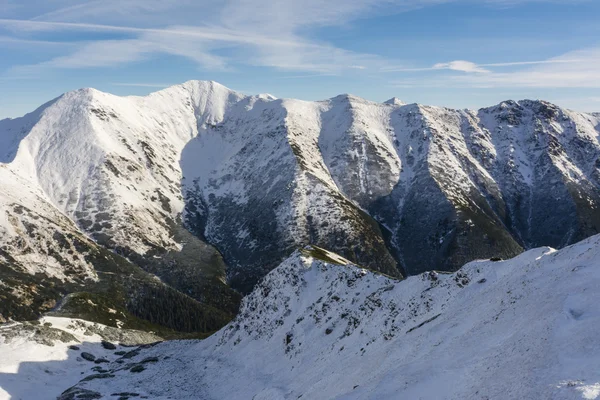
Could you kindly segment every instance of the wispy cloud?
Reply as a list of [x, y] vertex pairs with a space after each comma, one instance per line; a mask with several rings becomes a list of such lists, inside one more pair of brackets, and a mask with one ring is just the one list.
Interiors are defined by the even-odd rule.
[[165, 53], [190, 58], [204, 67], [213, 68], [225, 68], [225, 59], [212, 54], [213, 50], [238, 46], [238, 56], [231, 56], [234, 62], [242, 59], [248, 64], [293, 70], [316, 71], [331, 71], [345, 69], [367, 68], [356, 63], [382, 64], [382, 60], [375, 56], [355, 53], [323, 43], [311, 42], [295, 36], [280, 37], [219, 27], [176, 26], [159, 29], [84, 23], [74, 23], [0, 19], [0, 24], [13, 29], [31, 32], [70, 31], [114, 32], [133, 36], [137, 39], [101, 40], [86, 44], [73, 53], [44, 63], [39, 66], [71, 68], [116, 65], [123, 63], [138, 61], [146, 55], [154, 53]]
[[[427, 6], [471, 0], [328, 0], [280, 0], [276, 1], [258, 0], [94, 0], [83, 2], [76, 0], [28, 0], [25, 8], [21, 0], [4, 0], [2, 4], [8, 9], [39, 10], [38, 14], [19, 19], [0, 19], [0, 27], [13, 34], [15, 40], [43, 41], [42, 37], [48, 32], [73, 32], [110, 34], [111, 38], [79, 43], [63, 54], [32, 66], [13, 67], [13, 72], [38, 71], [48, 68], [82, 68], [115, 66], [147, 60], [160, 53], [187, 58], [207, 69], [225, 69], [237, 65], [249, 65], [312, 73], [339, 73], [346, 70], [385, 70], [390, 72], [447, 70], [466, 73], [489, 74], [489, 68], [499, 68], [510, 64], [479, 64], [460, 60], [437, 64], [427, 68], [393, 68], [394, 63], [380, 56], [353, 51], [314, 39], [307, 32], [312, 28], [347, 24], [354, 20], [372, 15], [394, 12], [399, 13]], [[486, 4], [503, 5], [536, 1], [541, 2], [554, 0], [486, 0]], [[512, 67], [526, 63], [510, 63]]]
[[[382, 64], [382, 60], [375, 56], [357, 53], [300, 36], [298, 31], [308, 26], [344, 23], [360, 12], [381, 4], [383, 0], [334, 0], [325, 3], [315, 0], [303, 2], [284, 0], [276, 2], [264, 1], [230, 0], [224, 3], [208, 1], [201, 4], [192, 1], [156, 0], [113, 0], [93, 1], [82, 4], [71, 1], [57, 0], [63, 7], [43, 13], [32, 19], [0, 19], [0, 26], [16, 34], [40, 35], [46, 32], [72, 31], [77, 32], [102, 32], [124, 36], [113, 40], [99, 40], [93, 43], [84, 44], [73, 52], [39, 64], [33, 68], [66, 68], [103, 67], [144, 60], [159, 52], [190, 58], [204, 68], [225, 68], [230, 64], [245, 64], [297, 71], [332, 72], [347, 69], [366, 68], [365, 64]], [[113, 23], [124, 13], [131, 15], [127, 25]], [[201, 21], [209, 21], [210, 25], [193, 23], [198, 20], [198, 15], [211, 15]], [[221, 55], [221, 50], [227, 50], [227, 58]], [[32, 69], [31, 65], [14, 70]]]
[[66, 21], [81, 20], [87, 18], [126, 16], [131, 19], [140, 14], [163, 12], [173, 8], [177, 5], [177, 1], [169, 0], [93, 0], [84, 2], [74, 2], [77, 4], [70, 4], [74, 1], [59, 1], [62, 6], [36, 16], [31, 20], [46, 21]]
[[421, 72], [432, 71], [449, 70], [472, 73], [488, 73], [492, 72], [487, 68], [494, 68], [513, 67], [552, 64], [561, 64], [578, 63], [586, 60], [574, 59], [568, 59], [557, 58], [538, 61], [524, 61], [497, 63], [489, 63], [477, 64], [469, 61], [461, 60], [457, 60], [449, 62], [437, 63], [430, 67], [413, 68], [395, 67], [384, 67], [380, 70], [384, 72]]
[[7, 36], [0, 36], [0, 46], [5, 45], [31, 46], [59, 47], [72, 47], [76, 45], [70, 42], [60, 41], [54, 41], [38, 40], [24, 39]]
[[473, 73], [487, 73], [491, 71], [485, 69], [478, 65], [472, 62], [462, 60], [452, 61], [453, 62], [435, 64], [432, 68], [434, 70], [438, 70], [442, 69]]
[[[489, 71], [485, 73], [452, 75], [445, 75], [441, 77], [434, 77], [419, 82], [418, 86], [441, 87], [454, 87], [497, 88], [502, 87], [513, 88], [517, 87], [526, 88], [600, 88], [600, 46], [571, 52], [549, 60], [536, 62], [519, 62], [495, 64], [484, 64], [478, 65], [492, 67], [527, 66], [510, 72], [501, 72]], [[397, 79], [392, 84], [401, 87], [415, 86], [414, 79]]]
[[[14, 19], [0, 19], [0, 25], [16, 31], [38, 32], [65, 31], [102, 32], [112, 32], [137, 35], [146, 34], [154, 34], [162, 36], [188, 37], [200, 40], [206, 40], [263, 45], [306, 46], [310, 43], [301, 43], [269, 36], [249, 33], [223, 28], [188, 26], [174, 26], [166, 28], [146, 28], [90, 23], [57, 22], [53, 21], [20, 20]], [[312, 46], [319, 47], [317, 44]]]
[[498, 63], [480, 64], [480, 66], [485, 67], [503, 67], [524, 66], [533, 65], [554, 64], [558, 64], [573, 63], [582, 62], [586, 60], [572, 59], [562, 59], [556, 58], [558, 59], [553, 59], [538, 61], [530, 61], [512, 62]]

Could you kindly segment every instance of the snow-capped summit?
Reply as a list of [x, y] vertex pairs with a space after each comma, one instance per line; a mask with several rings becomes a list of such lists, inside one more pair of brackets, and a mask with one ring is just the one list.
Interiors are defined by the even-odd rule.
[[393, 97], [389, 99], [385, 101], [384, 100], [384, 104], [400, 106], [405, 105], [406, 103], [396, 97]]

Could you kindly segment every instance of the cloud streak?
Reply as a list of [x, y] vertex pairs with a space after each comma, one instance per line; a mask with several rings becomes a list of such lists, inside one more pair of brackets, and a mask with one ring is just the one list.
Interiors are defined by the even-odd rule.
[[57, 47], [72, 47], [75, 45], [71, 42], [57, 41], [36, 40], [24, 39], [16, 38], [8, 36], [0, 36], [0, 46], [4, 45], [31, 46]]
[[[495, 72], [491, 71], [483, 73], [455, 75], [429, 79], [418, 83], [419, 86], [437, 87], [476, 88], [590, 88], [600, 88], [600, 46], [567, 53], [559, 57], [539, 62], [521, 62], [494, 64], [483, 64], [479, 66], [494, 66], [498, 67], [521, 66], [529, 67], [509, 72]], [[398, 87], [407, 87], [414, 86], [414, 80], [396, 80], [392, 83]]]
[[554, 64], [562, 64], [577, 63], [585, 61], [580, 59], [569, 59], [555, 58], [557, 59], [552, 59], [536, 61], [524, 61], [497, 63], [489, 63], [477, 64], [469, 61], [461, 60], [435, 64], [430, 67], [413, 68], [395, 67], [386, 67], [382, 68], [382, 72], [421, 72], [432, 71], [449, 70], [472, 73], [489, 73], [493, 72], [486, 68], [497, 68]]
[[138, 61], [154, 53], [163, 53], [190, 58], [206, 69], [225, 68], [227, 63], [225, 59], [211, 54], [214, 50], [237, 46], [239, 59], [232, 55], [233, 61], [281, 69], [304, 71], [331, 72], [347, 69], [366, 69], [368, 65], [383, 65], [382, 59], [372, 55], [355, 53], [326, 44], [308, 41], [296, 36], [288, 35], [281, 38], [263, 34], [218, 27], [175, 26], [161, 29], [120, 26], [99, 24], [0, 19], [0, 26], [31, 32], [68, 31], [111, 32], [130, 36], [135, 39], [107, 40], [100, 40], [83, 46], [73, 53], [38, 65], [38, 67], [59, 67], [66, 68], [101, 67]]
[[[423, 68], [395, 68], [390, 60], [372, 54], [356, 52], [314, 39], [306, 33], [309, 29], [320, 27], [343, 25], [360, 18], [385, 13], [399, 13], [423, 7], [468, 0], [332, 0], [325, 2], [321, 0], [280, 0], [276, 2], [264, 0], [205, 0], [201, 2], [190, 0], [95, 0], [82, 3], [77, 0], [27, 0], [31, 9], [40, 9], [39, 14], [27, 19], [0, 19], [0, 27], [14, 35], [14, 40], [41, 42], [38, 38], [49, 32], [97, 33], [111, 36], [111, 40], [101, 39], [87, 42], [71, 43], [74, 48], [65, 53], [35, 65], [14, 67], [12, 72], [39, 71], [50, 68], [101, 68], [145, 61], [161, 54], [187, 58], [202, 68], [210, 70], [234, 69], [236, 65], [247, 65], [316, 74], [338, 74], [344, 71], [362, 71], [409, 72], [442, 71], [473, 74], [490, 74], [493, 68], [526, 66], [554, 62], [550, 61], [533, 61], [498, 64], [478, 64], [463, 60], [450, 61]], [[517, 3], [554, 0], [487, 0], [486, 4], [507, 6]], [[22, 1], [4, 0], [7, 9], [24, 9]]]
[[[41, 35], [46, 32], [95, 32], [121, 36], [117, 39], [102, 40], [82, 45], [72, 52], [34, 66], [16, 67], [14, 71], [30, 69], [103, 67], [145, 60], [157, 54], [165, 54], [187, 57], [205, 69], [228, 68], [232, 63], [306, 72], [333, 73], [346, 69], [367, 68], [373, 65], [381, 66], [384, 62], [377, 56], [357, 53], [325, 43], [303, 37], [298, 31], [310, 26], [344, 23], [356, 17], [358, 13], [381, 5], [383, 0], [334, 0], [324, 3], [319, 0], [307, 0], [303, 2], [283, 0], [277, 2], [265, 1], [230, 0], [225, 2], [205, 1], [201, 3], [185, 0], [107, 0], [82, 3], [66, 0], [58, 0], [59, 8], [43, 12], [32, 19], [0, 19], [0, 26], [17, 35]], [[123, 13], [128, 15], [126, 25], [116, 23]], [[204, 24], [198, 25], [198, 15], [210, 15], [211, 18], [199, 18]], [[431, 3], [426, 0], [419, 0], [418, 3]], [[227, 58], [220, 54], [225, 51]]]

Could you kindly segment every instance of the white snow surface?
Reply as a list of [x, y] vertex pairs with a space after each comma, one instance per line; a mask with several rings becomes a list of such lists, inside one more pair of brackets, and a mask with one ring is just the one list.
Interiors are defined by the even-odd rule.
[[125, 369], [115, 372], [115, 378], [80, 383], [79, 387], [101, 393], [107, 399], [111, 392], [135, 392], [153, 399], [508, 399], [596, 399], [600, 397], [600, 308], [600, 239], [599, 235], [558, 251], [547, 247], [530, 250], [513, 259], [499, 262], [474, 261], [453, 274], [431, 272], [397, 281], [353, 265], [337, 256], [329, 263], [313, 258], [310, 249], [296, 253], [269, 274], [244, 301], [239, 317], [205, 341], [176, 341], [160, 344], [139, 355], [139, 359], [155, 355], [160, 360], [136, 375]]
[[[89, 352], [97, 358], [105, 358], [112, 360], [119, 358], [114, 355], [115, 350], [104, 349], [100, 344], [102, 338], [97, 334], [89, 331], [88, 327], [92, 326], [102, 329], [103, 325], [77, 319], [54, 317], [44, 317], [39, 320], [41, 324], [50, 323], [53, 327], [73, 335], [75, 339], [70, 342], [54, 341], [52, 346], [36, 342], [31, 332], [8, 340], [3, 336], [3, 331], [12, 327], [16, 322], [0, 326], [0, 400], [18, 400], [55, 399], [67, 388], [73, 385], [86, 376], [94, 373], [90, 368], [107, 365], [94, 363], [83, 359], [78, 355], [82, 352]], [[76, 345], [80, 350], [69, 349], [70, 345]]]

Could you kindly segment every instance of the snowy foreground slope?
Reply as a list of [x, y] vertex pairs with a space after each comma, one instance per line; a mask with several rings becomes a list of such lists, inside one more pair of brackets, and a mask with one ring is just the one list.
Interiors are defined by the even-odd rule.
[[[427, 273], [397, 281], [354, 266], [338, 256], [318, 249], [308, 249], [294, 254], [266, 277], [244, 301], [239, 316], [215, 335], [203, 341], [176, 341], [159, 344], [122, 363], [107, 364], [108, 376], [83, 382], [66, 391], [60, 399], [110, 398], [113, 393], [132, 393], [154, 399], [452, 399], [595, 399], [600, 397], [600, 310], [600, 236], [595, 236], [564, 249], [536, 248], [508, 261], [474, 261], [453, 274]], [[131, 366], [143, 365], [142, 372], [131, 372]]]
[[74, 384], [82, 378], [104, 367], [106, 363], [97, 363], [81, 358], [84, 352], [92, 355], [97, 359], [111, 361], [121, 358], [114, 352], [130, 352], [131, 348], [118, 345], [114, 348], [105, 348], [100, 344], [104, 340], [109, 343], [134, 344], [152, 343], [159, 339], [155, 336], [145, 332], [113, 328], [77, 319], [49, 317], [45, 317], [34, 323], [13, 323], [0, 326], [0, 400], [54, 399], [61, 394], [65, 387]]

